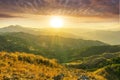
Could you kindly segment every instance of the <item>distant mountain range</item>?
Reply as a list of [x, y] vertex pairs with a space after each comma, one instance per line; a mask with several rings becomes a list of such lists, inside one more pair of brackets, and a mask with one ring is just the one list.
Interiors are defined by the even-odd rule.
[[95, 30], [97, 31], [93, 30], [77, 29], [76, 28], [72, 29], [72, 28], [69, 29], [65, 28], [67, 29], [62, 29], [58, 31], [56, 31], [53, 29], [42, 29], [32, 28], [28, 28], [17, 25], [16, 26], [12, 25], [7, 27], [1, 28], [0, 29], [0, 33], [3, 32], [1, 33], [6, 32], [23, 32], [36, 35], [58, 35], [62, 37], [73, 38], [79, 39], [94, 40], [98, 40], [109, 44], [118, 45], [120, 44], [120, 36], [119, 38], [120, 31], [109, 31], [105, 30], [107, 31], [101, 30]]
[[35, 31], [35, 29], [24, 27], [23, 27], [19, 25], [11, 25], [6, 27], [0, 28], [0, 32], [2, 33], [9, 32], [22, 32], [29, 33], [33, 34]]
[[79, 36], [82, 37], [84, 39], [96, 40], [103, 41], [103, 42], [115, 45], [119, 45], [120, 43], [120, 36], [119, 38], [120, 31], [104, 31], [98, 30], [96, 31], [92, 31], [84, 33], [81, 35]]

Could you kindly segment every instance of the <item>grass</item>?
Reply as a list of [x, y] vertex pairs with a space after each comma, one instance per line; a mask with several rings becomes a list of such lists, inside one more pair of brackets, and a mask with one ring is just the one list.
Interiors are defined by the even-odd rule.
[[48, 59], [41, 56], [30, 54], [24, 53], [20, 53], [18, 52], [14, 53], [0, 52], [0, 80], [56, 80], [55, 78], [56, 76], [57, 80], [60, 80], [58, 76], [59, 75], [63, 74], [64, 75], [63, 80], [76, 80], [80, 77], [84, 75], [90, 79], [102, 80], [106, 80], [101, 76], [97, 75], [91, 72], [87, 72], [83, 70], [77, 69], [67, 68], [63, 66], [58, 63], [57, 62], [55, 59]]

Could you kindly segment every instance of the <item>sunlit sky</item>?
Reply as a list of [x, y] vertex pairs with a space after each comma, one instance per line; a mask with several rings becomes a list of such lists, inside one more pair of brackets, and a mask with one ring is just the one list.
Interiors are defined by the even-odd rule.
[[120, 29], [119, 14], [119, 0], [99, 0], [101, 1], [95, 0], [56, 0], [17, 0], [0, 0], [0, 27], [5, 27], [11, 25], [19, 25], [27, 27], [47, 28], [51, 27], [50, 24], [51, 17], [58, 16], [64, 21], [63, 28], [77, 28], [96, 29], [101, 29], [105, 30], [114, 29]]
[[[81, 28], [96, 29], [108, 29], [106, 30], [111, 29], [118, 29], [120, 27], [119, 22], [120, 21], [114, 20], [113, 22], [113, 19], [110, 19], [106, 20], [108, 19], [104, 20], [106, 19], [102, 20], [104, 19], [95, 18], [91, 17], [93, 18], [79, 17], [80, 18], [75, 17], [63, 16], [58, 16], [61, 17], [63, 19], [64, 23], [62, 28]], [[37, 16], [25, 18], [7, 18], [7, 19], [5, 18], [0, 20], [0, 27], [5, 27], [11, 25], [20, 25], [25, 27], [40, 28], [48, 28], [52, 27], [50, 25], [50, 19], [55, 16], [38, 15], [40, 16], [37, 15]]]

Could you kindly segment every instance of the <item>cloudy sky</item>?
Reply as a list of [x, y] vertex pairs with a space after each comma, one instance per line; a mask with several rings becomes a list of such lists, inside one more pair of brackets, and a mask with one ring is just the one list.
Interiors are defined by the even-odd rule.
[[78, 27], [87, 28], [106, 29], [110, 28], [111, 29], [117, 29], [120, 27], [119, 24], [119, 8], [120, 10], [119, 0], [0, 0], [0, 27], [2, 27], [10, 25], [21, 25], [29, 27], [49, 27], [49, 21], [52, 15], [53, 16], [59, 16], [63, 18], [64, 22], [64, 27], [75, 27], [80, 28]]

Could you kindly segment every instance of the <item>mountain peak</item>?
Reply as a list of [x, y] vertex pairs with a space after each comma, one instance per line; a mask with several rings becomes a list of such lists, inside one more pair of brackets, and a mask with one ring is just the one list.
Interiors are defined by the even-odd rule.
[[27, 31], [30, 30], [22, 26], [18, 25], [9, 25], [9, 26], [1, 28], [0, 31], [1, 32], [23, 32], [27, 30]]
[[10, 25], [8, 26], [3, 28], [22, 28], [22, 26], [20, 25]]

